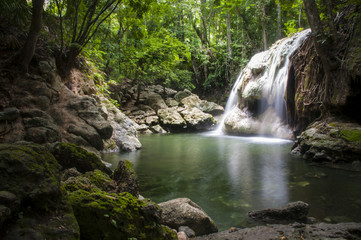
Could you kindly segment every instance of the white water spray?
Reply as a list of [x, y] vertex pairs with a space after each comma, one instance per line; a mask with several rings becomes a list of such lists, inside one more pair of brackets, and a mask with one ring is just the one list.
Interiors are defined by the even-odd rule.
[[[268, 50], [257, 54], [253, 56], [248, 64], [240, 73], [232, 89], [225, 108], [224, 114], [215, 132], [217, 134], [223, 134], [225, 122], [231, 112], [238, 111], [244, 107], [239, 101], [239, 96], [251, 96], [266, 99], [267, 105], [260, 108], [272, 108], [272, 114], [265, 114], [258, 124], [259, 124], [259, 134], [263, 134], [266, 130], [262, 129], [266, 127], [265, 121], [270, 122], [279, 122], [275, 116], [283, 116], [285, 112], [284, 93], [285, 93], [289, 66], [289, 58], [298, 48], [311, 31], [308, 29], [296, 34], [291, 37], [282, 39], [278, 41]], [[262, 109], [266, 112], [269, 110]]]

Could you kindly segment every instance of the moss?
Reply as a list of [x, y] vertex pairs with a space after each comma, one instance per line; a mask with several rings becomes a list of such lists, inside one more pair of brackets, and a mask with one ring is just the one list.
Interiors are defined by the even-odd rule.
[[341, 129], [340, 132], [341, 137], [346, 140], [350, 142], [361, 142], [361, 130], [353, 129]]
[[116, 185], [115, 181], [110, 178], [109, 175], [106, 174], [101, 171], [96, 169], [96, 170], [89, 172], [87, 172], [84, 176], [90, 180], [90, 182], [99, 188], [104, 191], [116, 191], [117, 186]]
[[126, 239], [130, 238], [143, 239], [166, 239], [162, 236], [165, 234], [162, 226], [149, 216], [142, 209], [148, 204], [143, 201], [139, 200], [128, 193], [116, 194], [109, 194], [103, 191], [99, 191], [92, 193], [82, 190], [78, 190], [69, 194], [68, 199], [69, 203], [73, 206], [74, 212], [80, 226], [81, 238], [86, 239]]

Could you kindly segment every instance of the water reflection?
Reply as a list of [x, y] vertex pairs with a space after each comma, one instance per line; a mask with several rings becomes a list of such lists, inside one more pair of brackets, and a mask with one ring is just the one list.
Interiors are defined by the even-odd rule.
[[140, 183], [140, 193], [158, 203], [180, 197], [188, 197], [198, 204], [213, 218], [221, 231], [233, 226], [249, 226], [246, 216], [248, 211], [258, 209], [282, 206], [289, 202], [301, 200], [307, 202], [311, 205], [310, 215], [320, 219], [330, 216], [346, 215], [355, 221], [361, 217], [356, 212], [361, 210], [359, 185], [354, 182], [361, 182], [359, 174], [352, 178], [343, 172], [332, 169], [325, 169], [321, 172], [308, 165], [303, 161], [297, 160], [289, 154], [291, 142], [280, 139], [274, 139], [255, 137], [248, 138], [187, 134], [182, 135], [142, 136], [140, 139], [144, 147], [139, 151], [121, 154], [106, 154], [105, 160], [112, 163], [114, 169], [120, 159], [128, 159], [134, 164]]

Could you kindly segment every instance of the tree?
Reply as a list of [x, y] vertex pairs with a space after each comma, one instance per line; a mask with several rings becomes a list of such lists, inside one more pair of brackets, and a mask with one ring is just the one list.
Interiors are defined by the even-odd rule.
[[32, 2], [33, 6], [32, 11], [32, 16], [31, 23], [28, 35], [26, 41], [19, 54], [18, 59], [19, 62], [21, 66], [22, 71], [26, 73], [28, 72], [28, 68], [31, 60], [35, 52], [37, 42], [42, 25], [42, 16], [43, 10], [44, 0], [33, 0]]

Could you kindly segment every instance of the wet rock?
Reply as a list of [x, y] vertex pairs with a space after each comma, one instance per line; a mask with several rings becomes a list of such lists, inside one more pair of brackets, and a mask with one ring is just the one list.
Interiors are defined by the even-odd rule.
[[194, 230], [193, 230], [187, 226], [181, 226], [180, 228], [179, 226], [178, 232], [185, 232], [188, 237], [190, 238], [195, 237], [195, 233]]
[[117, 168], [114, 170], [113, 177], [112, 177], [117, 184], [118, 188], [117, 192], [127, 192], [132, 194], [133, 196], [138, 197], [139, 195], [139, 185], [137, 176], [133, 168], [133, 166], [131, 162], [127, 160], [121, 160], [118, 164]]
[[75, 167], [79, 172], [84, 173], [88, 171], [92, 171], [98, 169], [108, 174], [111, 174], [111, 170], [104, 165], [98, 157], [94, 154], [89, 152], [83, 148], [74, 144], [68, 143], [57, 143], [52, 147], [51, 151], [54, 156], [59, 163], [64, 169], [71, 168]]
[[198, 205], [187, 198], [180, 198], [164, 202], [159, 204], [162, 210], [162, 224], [163, 224], [172, 228], [177, 229], [182, 226], [187, 226], [194, 230], [197, 236], [207, 234], [213, 233], [218, 231], [217, 227], [213, 221]]
[[272, 223], [281, 222], [291, 222], [295, 221], [304, 222], [307, 220], [307, 215], [309, 210], [309, 206], [307, 203], [300, 201], [296, 201], [298, 202], [293, 202], [282, 208], [278, 208], [268, 209], [256, 211], [252, 211], [248, 213], [248, 216], [253, 219], [257, 221], [266, 222], [274, 222]]

